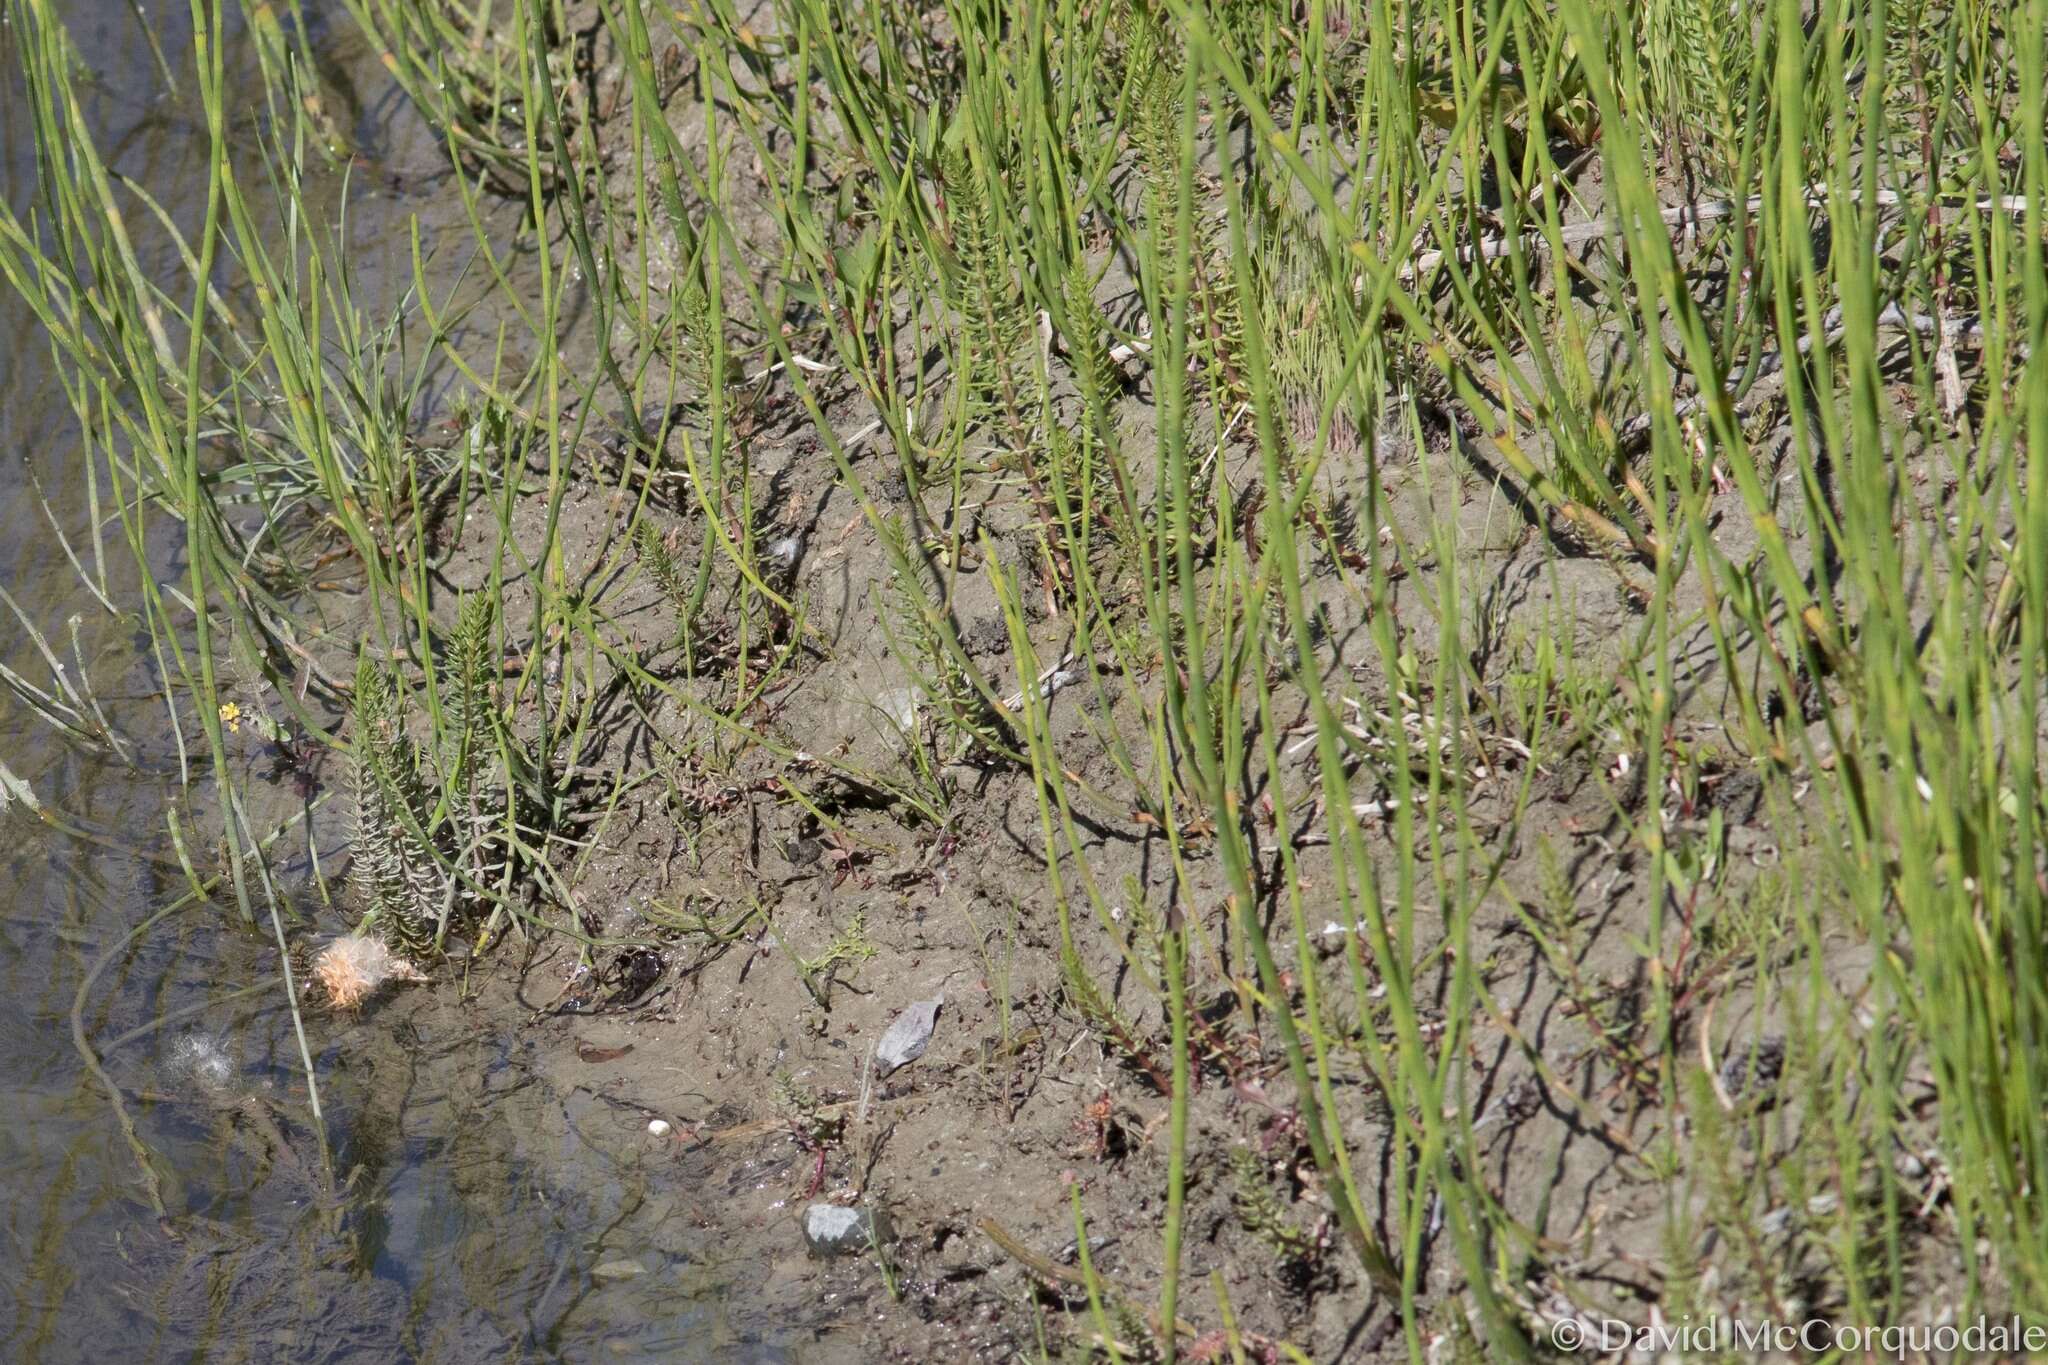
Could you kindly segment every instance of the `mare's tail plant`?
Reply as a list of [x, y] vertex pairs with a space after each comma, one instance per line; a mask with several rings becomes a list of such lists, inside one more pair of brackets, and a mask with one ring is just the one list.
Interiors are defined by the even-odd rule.
[[406, 729], [390, 673], [365, 650], [358, 663], [352, 709], [356, 838], [352, 868], [353, 883], [365, 910], [364, 927], [374, 926], [394, 947], [423, 960], [431, 957], [452, 886], [444, 867], [447, 860], [432, 831], [435, 811], [421, 773], [421, 753]]
[[407, 709], [393, 672], [365, 652], [359, 659], [351, 710], [353, 783], [358, 811], [353, 879], [367, 927], [373, 927], [395, 947], [422, 962], [440, 954], [451, 926], [510, 891], [511, 875], [524, 864], [521, 817], [533, 815], [536, 760], [507, 734], [498, 710], [499, 660], [494, 641], [496, 607], [490, 594], [480, 591], [464, 596], [437, 670], [438, 688], [426, 697], [426, 721], [435, 741], [424, 747], [409, 734]]
[[926, 585], [926, 571], [910, 549], [908, 535], [899, 519], [887, 518], [877, 524], [891, 570], [884, 615], [884, 632], [909, 678], [919, 686], [943, 723], [960, 737], [960, 754], [984, 758], [1015, 752], [1010, 732], [985, 683], [979, 680], [961, 648], [940, 603], [934, 602]]
[[946, 212], [958, 269], [957, 305], [962, 335], [960, 374], [962, 396], [970, 419], [1002, 415], [1013, 421], [1017, 418], [1018, 393], [1009, 368], [1023, 331], [1020, 306], [1008, 248], [995, 224], [990, 202], [990, 180], [966, 146], [947, 146], [939, 156]]

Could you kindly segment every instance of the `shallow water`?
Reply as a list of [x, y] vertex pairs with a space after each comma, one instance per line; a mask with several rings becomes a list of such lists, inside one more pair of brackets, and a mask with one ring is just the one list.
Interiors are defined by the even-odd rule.
[[[550, 1084], [534, 1064], [514, 1001], [474, 1007], [454, 982], [412, 992], [358, 1018], [307, 1018], [326, 1124], [315, 1125], [270, 934], [240, 929], [230, 899], [177, 910], [145, 933], [129, 933], [186, 889], [166, 823], [184, 797], [164, 705], [138, 626], [97, 604], [64, 551], [60, 527], [88, 575], [98, 578], [79, 434], [27, 308], [0, 287], [0, 581], [76, 676], [87, 677], [131, 751], [126, 761], [69, 740], [0, 692], [0, 758], [66, 830], [16, 805], [0, 813], [0, 1310], [0, 1357], [11, 1361], [216, 1360], [798, 1359], [805, 1354], [721, 1313], [716, 1242], [691, 1214], [686, 1175], [632, 1115], [587, 1090]], [[163, 86], [128, 0], [71, 0], [59, 7], [96, 76], [82, 92], [110, 163], [151, 187], [175, 220], [194, 222], [204, 194], [203, 128]], [[361, 288], [395, 298], [406, 280], [379, 280], [378, 269], [406, 269], [404, 214], [430, 214], [436, 149], [341, 20], [320, 39], [363, 153], [349, 179], [350, 235]], [[35, 195], [34, 147], [9, 29], [0, 29], [0, 189], [20, 213]], [[305, 919], [332, 933], [344, 922], [319, 898], [303, 830], [279, 844], [283, 892]], [[265, 825], [296, 810], [300, 797], [245, 731], [247, 773]], [[156, 1173], [167, 1218], [159, 1221], [107, 1090], [90, 1072], [81, 1039], [100, 1057]], [[0, 661], [33, 682], [50, 675], [29, 633], [0, 606]], [[174, 72], [191, 60], [183, 5], [162, 5], [149, 16]], [[345, 797], [313, 820], [331, 876], [342, 862]], [[116, 530], [105, 541], [105, 581], [116, 604], [135, 575]], [[238, 33], [230, 47], [231, 81], [255, 82], [254, 55]], [[169, 247], [141, 237], [144, 264], [172, 279]], [[161, 578], [181, 572], [172, 535], [152, 568]]]

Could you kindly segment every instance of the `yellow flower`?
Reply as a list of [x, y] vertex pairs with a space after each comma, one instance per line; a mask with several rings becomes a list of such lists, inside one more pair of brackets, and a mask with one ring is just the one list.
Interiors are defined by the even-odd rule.
[[231, 733], [238, 733], [242, 713], [238, 704], [232, 701], [220, 704], [218, 711], [219, 719]]

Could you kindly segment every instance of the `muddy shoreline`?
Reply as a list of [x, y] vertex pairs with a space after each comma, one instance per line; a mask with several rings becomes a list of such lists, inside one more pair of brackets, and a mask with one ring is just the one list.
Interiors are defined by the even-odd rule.
[[[1581, 93], [1513, 137], [1584, 260], [1513, 252], [1478, 303], [1457, 234], [1506, 208], [1459, 176], [1413, 299], [1334, 325], [1366, 281], [1284, 162], [1178, 81], [1192, 50], [1147, 11], [1098, 23], [1047, 194], [1025, 213], [985, 192], [1044, 187], [994, 110], [1044, 95], [946, 57], [969, 13], [902, 11], [919, 44], [792, 76], [802, 42], [767, 3], [615, 32], [602, 6], [568, 4], [515, 55], [487, 24], [425, 85], [411, 48], [323, 27], [316, 107], [345, 121], [346, 154], [305, 173], [285, 216], [346, 204], [364, 318], [436, 319], [434, 337], [312, 344], [326, 402], [355, 421], [319, 478], [282, 458], [312, 397], [230, 389], [261, 416], [193, 470], [243, 558], [213, 585], [224, 646], [207, 705], [162, 662], [196, 635], [190, 611], [91, 627], [114, 735], [147, 735], [140, 761], [7, 725], [52, 831], [14, 854], [26, 905], [7, 950], [22, 1090], [63, 1124], [5, 1168], [26, 1187], [88, 1152], [87, 1175], [13, 1230], [35, 1359], [147, 1334], [159, 1354], [426, 1359], [1460, 1361], [1536, 1351], [1556, 1323], [1760, 1310], [1869, 1316], [1879, 1209], [1888, 1312], [2021, 1293], [1985, 1251], [1966, 1265], [1939, 1097], [1967, 1098], [1899, 1029], [1917, 961], [1976, 961], [1976, 938], [1909, 943], [1886, 898], [1958, 886], [1995, 961], [1985, 839], [1922, 825], [1928, 775], [1888, 828], [1868, 810], [1978, 722], [1960, 702], [1870, 739], [1875, 646], [1961, 597], [2005, 640], [2011, 597], [1960, 542], [2006, 544], [2011, 499], [1958, 478], [1937, 427], [1999, 412], [1913, 393], [1911, 340], [1844, 360], [1900, 411], [1880, 523], [1970, 524], [1938, 570], [1796, 611], [1843, 571], [1829, 520], [1864, 507], [1817, 430], [1849, 424], [1777, 368], [1712, 425], [1650, 403], [1631, 367], [1665, 383], [1679, 326], [1621, 301], [1620, 179]], [[340, 1009], [311, 964], [365, 915], [424, 971]], [[229, 917], [230, 811], [279, 837], [261, 877], [289, 946]], [[889, 138], [852, 126], [912, 63], [984, 101], [947, 127], [903, 107]], [[1685, 260], [1688, 322], [1734, 311], [1717, 237]], [[1412, 155], [1507, 174], [1437, 122], [1416, 86]], [[2003, 667], [1955, 615], [1942, 638], [1989, 697]], [[1987, 749], [1973, 811], [2011, 820], [2023, 800]], [[1528, 334], [1539, 297], [1579, 370], [1558, 381]], [[309, 1068], [285, 999], [250, 991], [288, 965], [301, 988]], [[1337, 21], [1298, 55], [1358, 61], [1362, 30]], [[1360, 127], [1320, 114], [1308, 151], [1343, 162]], [[162, 528], [136, 539], [144, 573], [190, 569]], [[153, 921], [203, 878], [218, 920]], [[1296, 35], [1255, 12], [1237, 18], [1276, 52]], [[70, 1016], [80, 1057], [30, 1047]], [[53, 816], [115, 793], [81, 836]], [[76, 585], [36, 578], [37, 620]], [[222, 294], [256, 316], [242, 258]], [[98, 487], [46, 514], [90, 521]], [[1371, 395], [1342, 359], [1372, 349]]]

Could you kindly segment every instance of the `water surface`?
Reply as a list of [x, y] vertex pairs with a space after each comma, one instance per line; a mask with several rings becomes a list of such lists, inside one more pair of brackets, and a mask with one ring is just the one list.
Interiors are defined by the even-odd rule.
[[[159, 679], [138, 623], [96, 601], [85, 580], [102, 583], [117, 608], [139, 580], [115, 525], [95, 550], [85, 451], [47, 348], [12, 289], [0, 292], [0, 584], [105, 708], [127, 752], [71, 741], [0, 691], [0, 762], [30, 785], [51, 818], [0, 811], [0, 1358], [12, 1361], [592, 1359], [648, 1354], [663, 1359], [791, 1358], [728, 1324], [714, 1306], [720, 1270], [673, 1166], [638, 1133], [638, 1122], [594, 1094], [550, 1086], [530, 1064], [533, 1044], [518, 1015], [469, 1004], [453, 983], [414, 992], [360, 1019], [308, 1019], [327, 1122], [314, 1125], [271, 936], [239, 927], [230, 898], [177, 910], [144, 934], [130, 932], [187, 890], [166, 821], [182, 808], [186, 830], [205, 828], [206, 782], [186, 792]], [[438, 151], [340, 18], [315, 38], [362, 155], [317, 192], [349, 205], [350, 253], [364, 297], [392, 305], [410, 280], [377, 272], [409, 269], [405, 215], [460, 228], [437, 188]], [[184, 94], [168, 92], [128, 0], [68, 0], [60, 8], [91, 71], [80, 93], [110, 165], [151, 188], [174, 221], [196, 224], [206, 194], [203, 126]], [[10, 29], [0, 29], [0, 193], [23, 214], [38, 191], [34, 141]], [[301, 779], [245, 728], [235, 760], [265, 823], [331, 794], [339, 765]], [[280, 842], [275, 868], [301, 934], [345, 923], [320, 895], [303, 827]], [[79, 1037], [100, 1057], [155, 1171], [167, 1217], [159, 1220], [107, 1089], [90, 1073]], [[30, 632], [0, 606], [0, 662], [42, 686], [50, 672]], [[147, 17], [174, 73], [191, 61], [184, 5], [156, 5]], [[312, 823], [331, 876], [345, 859], [346, 796], [321, 806]], [[162, 234], [136, 231], [144, 267], [175, 283], [179, 261]], [[232, 89], [261, 89], [253, 52], [237, 29], [228, 48]], [[162, 581], [181, 575], [176, 528], [159, 525], [150, 570]]]

